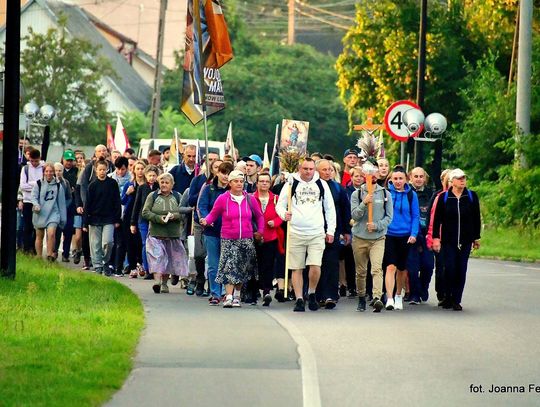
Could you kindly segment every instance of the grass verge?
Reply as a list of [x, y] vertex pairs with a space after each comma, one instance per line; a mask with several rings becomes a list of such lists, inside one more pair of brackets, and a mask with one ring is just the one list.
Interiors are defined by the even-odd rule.
[[28, 257], [17, 256], [17, 276], [15, 280], [0, 279], [0, 388], [1, 406], [98, 406], [110, 398], [112, 394], [120, 388], [131, 369], [134, 352], [144, 321], [143, 307], [137, 297], [126, 287], [106, 278], [70, 270]]
[[488, 257], [506, 260], [535, 262], [540, 260], [540, 233], [539, 229], [514, 227], [508, 228], [488, 228], [486, 227], [482, 233], [481, 248], [477, 251], [473, 253], [473, 257]]

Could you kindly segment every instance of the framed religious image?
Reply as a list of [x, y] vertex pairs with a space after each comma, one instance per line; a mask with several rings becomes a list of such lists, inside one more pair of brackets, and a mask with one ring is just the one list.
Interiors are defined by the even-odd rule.
[[307, 150], [307, 142], [308, 138], [309, 122], [287, 119], [283, 119], [282, 123], [281, 138], [280, 149], [291, 150], [297, 150], [301, 154], [306, 154]]

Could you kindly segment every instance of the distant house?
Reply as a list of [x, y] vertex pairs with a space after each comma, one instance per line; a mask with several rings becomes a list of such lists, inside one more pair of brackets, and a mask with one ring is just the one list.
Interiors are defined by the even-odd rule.
[[[155, 70], [158, 62], [148, 54], [139, 48], [137, 42], [106, 24], [87, 11], [84, 11], [97, 29], [103, 36], [126, 60], [144, 80], [148, 85], [153, 87], [155, 74]], [[163, 74], [166, 69], [163, 65]]]
[[[119, 112], [137, 110], [145, 112], [150, 109], [152, 94], [152, 88], [117, 49], [106, 39], [86, 12], [79, 7], [52, 0], [28, 0], [21, 9], [21, 36], [24, 38], [30, 26], [36, 32], [45, 34], [48, 29], [57, 27], [59, 18], [63, 13], [67, 18], [67, 31], [70, 35], [87, 40], [99, 48], [98, 54], [110, 61], [112, 68], [116, 74], [115, 78], [107, 77], [103, 79], [102, 88], [107, 94], [107, 107], [110, 112]], [[5, 24], [0, 29], [0, 44], [5, 43]], [[21, 42], [21, 49], [25, 48], [25, 43]]]

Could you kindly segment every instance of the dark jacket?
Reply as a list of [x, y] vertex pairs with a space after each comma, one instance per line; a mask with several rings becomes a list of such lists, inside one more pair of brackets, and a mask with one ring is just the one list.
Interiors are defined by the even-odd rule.
[[189, 206], [194, 207], [197, 205], [197, 201], [202, 188], [207, 182], [207, 176], [203, 173], [193, 178], [189, 187], [189, 191], [188, 204]]
[[327, 182], [333, 197], [336, 213], [336, 227], [334, 235], [336, 242], [341, 234], [351, 234], [351, 228], [350, 224], [351, 218], [351, 207], [349, 198], [344, 188], [340, 184], [333, 180], [326, 181]]
[[420, 214], [420, 227], [424, 236], [426, 236], [428, 226], [429, 226], [430, 211], [431, 203], [431, 199], [433, 195], [433, 191], [430, 187], [426, 186], [421, 190], [416, 190], [412, 184], [411, 185], [412, 189], [416, 192], [418, 199]]
[[102, 181], [98, 179], [91, 182], [88, 188], [88, 193], [84, 209], [84, 225], [103, 225], [120, 223], [121, 217], [121, 206], [120, 197], [118, 193], [118, 185], [116, 181], [108, 177]]
[[472, 196], [472, 203], [466, 187], [458, 200], [450, 187], [446, 201], [444, 191], [439, 197], [435, 210], [433, 226], [433, 238], [441, 238], [441, 245], [446, 245], [463, 246], [472, 244], [473, 241], [480, 239], [481, 225], [480, 207], [478, 197], [474, 191], [470, 191]]
[[174, 178], [174, 183], [173, 190], [183, 194], [184, 192], [189, 186], [195, 175], [195, 170], [189, 174], [186, 168], [185, 163], [182, 162], [172, 168], [169, 172]]
[[[212, 183], [204, 186], [200, 193], [197, 205], [197, 210], [194, 215], [197, 222], [201, 217], [204, 218], [209, 214], [213, 207], [215, 202], [219, 196], [226, 192], [227, 188], [220, 188], [218, 185], [218, 179], [216, 176]], [[213, 226], [208, 225], [204, 229], [203, 234], [209, 236], [220, 237], [221, 227], [221, 217], [215, 221]]]
[[146, 199], [150, 192], [156, 191], [159, 187], [158, 182], [154, 182], [154, 183], [151, 187], [148, 183], [142, 184], [144, 185], [138, 187], [134, 202], [133, 207], [131, 218], [131, 226], [136, 226], [145, 220], [142, 217], [142, 210], [145, 203]]

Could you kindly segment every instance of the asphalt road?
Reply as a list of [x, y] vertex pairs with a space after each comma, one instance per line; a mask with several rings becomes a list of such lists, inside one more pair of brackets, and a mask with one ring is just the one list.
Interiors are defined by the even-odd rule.
[[[293, 407], [393, 405], [412, 406], [540, 406], [540, 308], [538, 304], [540, 284], [540, 265], [471, 259], [462, 312], [438, 309], [433, 291], [429, 302], [416, 306], [406, 305], [404, 311], [356, 313], [356, 300], [342, 299], [335, 310], [300, 313], [292, 313], [292, 303], [279, 304], [274, 301], [268, 309], [246, 305], [239, 309], [225, 309], [207, 306], [207, 299], [187, 296], [184, 291], [174, 286], [169, 294], [153, 294], [149, 281], [120, 279], [142, 297], [146, 313], [147, 325], [138, 348], [134, 369], [123, 387], [107, 405], [112, 406], [250, 406], [289, 406]], [[513, 393], [490, 393], [492, 386], [516, 386]]]

